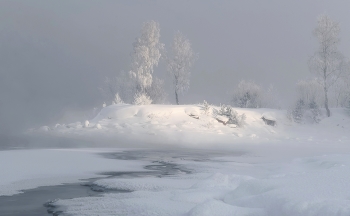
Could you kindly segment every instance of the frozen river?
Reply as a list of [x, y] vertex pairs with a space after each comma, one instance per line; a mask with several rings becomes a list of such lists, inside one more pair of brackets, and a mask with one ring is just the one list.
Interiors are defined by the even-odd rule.
[[184, 215], [188, 216], [211, 215], [252, 215], [257, 216], [276, 215], [350, 215], [350, 181], [350, 158], [347, 152], [305, 156], [297, 152], [293, 155], [291, 149], [284, 147], [284, 153], [276, 147], [267, 149], [269, 153], [264, 155], [264, 151], [242, 150], [219, 151], [213, 150], [175, 149], [50, 149], [12, 150], [0, 151], [0, 167], [3, 174], [0, 179], [0, 215], [140, 215]]
[[[117, 171], [111, 170], [97, 173], [103, 177], [85, 179], [81, 179], [81, 183], [71, 183], [59, 185], [47, 186], [40, 186], [34, 189], [22, 190], [23, 193], [15, 194], [11, 196], [0, 196], [0, 215], [5, 216], [21, 216], [25, 215], [29, 216], [48, 215], [59, 215], [64, 212], [55, 209], [54, 201], [60, 199], [69, 199], [81, 197], [101, 196], [104, 193], [124, 193], [133, 192], [126, 190], [108, 189], [94, 184], [95, 180], [108, 179], [113, 179], [117, 178], [124, 179], [130, 179], [148, 177], [153, 176], [159, 178], [167, 176], [172, 176], [189, 174], [192, 172], [183, 166], [172, 163], [168, 163], [163, 161], [159, 161], [160, 159], [169, 158], [191, 159], [197, 161], [204, 161], [209, 160], [210, 152], [189, 150], [185, 151], [174, 150], [170, 151], [142, 150], [131, 150], [133, 151], [113, 152], [114, 151], [109, 152], [97, 153], [97, 154], [109, 159], [124, 160], [142, 160], [150, 163], [144, 166], [145, 171]], [[213, 155], [218, 155], [221, 153], [216, 152], [212, 152]], [[242, 153], [237, 153], [238, 155]]]

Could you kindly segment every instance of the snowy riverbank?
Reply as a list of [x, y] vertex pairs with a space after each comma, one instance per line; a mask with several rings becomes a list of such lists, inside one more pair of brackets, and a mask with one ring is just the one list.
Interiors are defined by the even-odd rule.
[[[94, 180], [92, 184], [107, 190], [128, 191], [124, 193], [104, 193], [100, 196], [69, 199], [59, 199], [52, 204], [57, 211], [63, 211], [63, 215], [183, 215], [191, 216], [202, 215], [242, 215], [265, 216], [296, 215], [307, 216], [350, 215], [350, 188], [350, 117], [345, 109], [333, 109], [331, 118], [324, 118], [317, 124], [295, 124], [286, 117], [286, 111], [267, 109], [235, 109], [238, 115], [246, 114], [245, 124], [241, 127], [226, 123], [226, 119], [213, 111], [209, 113], [204, 110], [202, 105], [186, 105], [181, 106], [161, 105], [138, 106], [128, 105], [113, 105], [105, 108], [93, 119], [88, 122], [80, 122], [31, 130], [29, 134], [55, 139], [60, 137], [69, 140], [79, 140], [81, 145], [89, 140], [89, 145], [102, 146], [108, 141], [111, 146], [149, 147], [145, 149], [96, 149], [26, 150], [0, 151], [0, 168], [8, 174], [0, 178], [0, 195], [9, 195], [18, 193], [22, 190], [45, 185], [52, 185], [77, 181], [82, 178], [92, 177], [102, 172], [141, 171], [147, 166], [153, 165], [161, 167], [171, 163], [174, 169], [171, 173], [162, 176], [145, 174], [141, 177], [130, 176], [121, 178], [117, 176]], [[119, 152], [115, 158], [101, 158], [97, 154]], [[277, 122], [275, 126], [267, 125], [261, 117]], [[12, 166], [6, 166], [9, 162]]]
[[[234, 108], [239, 115], [245, 114], [246, 118], [244, 125], [240, 128], [233, 124], [224, 124], [225, 118], [219, 114], [220, 107], [211, 107], [211, 111], [205, 112], [203, 105], [150, 105], [146, 106], [124, 105], [112, 105], [102, 109], [95, 118], [90, 119], [86, 122], [78, 122], [67, 124], [59, 124], [51, 126], [45, 126], [38, 129], [32, 129], [29, 133], [57, 137], [64, 137], [87, 140], [90, 142], [95, 142], [97, 146], [104, 140], [108, 140], [112, 142], [139, 144], [144, 147], [157, 144], [160, 145], [190, 147], [203, 147], [224, 146], [229, 147], [236, 144], [251, 143], [259, 144], [268, 143], [268, 144], [275, 143], [292, 144], [301, 143], [328, 144], [330, 140], [333, 143], [350, 143], [350, 138], [349, 134], [350, 128], [350, 116], [345, 109], [333, 109], [331, 118], [322, 118], [319, 124], [297, 124], [288, 119], [286, 110], [264, 109], [246, 109]], [[276, 126], [271, 126], [266, 124], [261, 117], [265, 117], [276, 121]]]

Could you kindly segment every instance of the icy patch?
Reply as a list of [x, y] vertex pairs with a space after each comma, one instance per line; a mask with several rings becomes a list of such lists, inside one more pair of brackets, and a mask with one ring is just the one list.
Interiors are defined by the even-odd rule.
[[192, 185], [194, 181], [186, 180], [179, 178], [163, 178], [147, 177], [145, 178], [122, 179], [115, 178], [113, 179], [105, 179], [99, 180], [94, 182], [95, 185], [109, 189], [121, 190], [130, 191], [159, 191], [173, 189], [189, 188]]
[[64, 183], [80, 182], [80, 179], [100, 176], [95, 173], [113, 170], [116, 171], [144, 171], [143, 166], [146, 162], [138, 161], [112, 160], [100, 157], [96, 153], [104, 152], [107, 150], [99, 149], [61, 149], [57, 150], [53, 149], [49, 150], [43, 150], [38, 149], [34, 150], [24, 150], [0, 151], [0, 169], [2, 173], [0, 180], [0, 196], [18, 194], [23, 190], [30, 189], [42, 186], [58, 185]]

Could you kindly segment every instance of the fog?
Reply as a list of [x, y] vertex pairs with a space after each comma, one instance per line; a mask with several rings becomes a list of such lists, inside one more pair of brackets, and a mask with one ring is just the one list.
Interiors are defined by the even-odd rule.
[[[274, 85], [283, 103], [287, 105], [293, 96], [297, 81], [311, 76], [306, 62], [318, 46], [312, 34], [318, 16], [325, 13], [340, 23], [342, 39], [340, 49], [346, 57], [350, 55], [349, 1], [320, 1], [316, 0], [300, 1], [282, 1], [278, 0], [260, 1], [245, 0], [237, 1], [202, 1], [198, 0], [184, 1], [145, 0], [133, 1], [44, 1], [12, 1], [2, 0], [0, 6], [0, 134], [12, 134], [32, 127], [70, 121], [83, 120], [91, 116], [93, 107], [101, 107], [103, 100], [98, 90], [106, 76], [111, 77], [121, 70], [128, 71], [130, 67], [130, 55], [135, 38], [139, 36], [142, 23], [148, 20], [158, 21], [161, 29], [161, 40], [169, 50], [174, 33], [178, 30], [184, 33], [191, 42], [194, 50], [199, 56], [192, 71], [190, 90], [180, 98], [180, 103], [198, 103], [204, 100], [216, 104], [230, 102], [230, 92], [241, 79], [251, 80], [264, 86]], [[175, 103], [170, 80], [163, 64], [155, 69], [155, 75], [166, 80], [169, 103]]]

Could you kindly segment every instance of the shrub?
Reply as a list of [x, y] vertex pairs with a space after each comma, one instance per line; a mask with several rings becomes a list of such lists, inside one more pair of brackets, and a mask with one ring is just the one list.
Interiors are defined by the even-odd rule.
[[218, 113], [220, 114], [218, 115], [223, 115], [228, 117], [229, 119], [228, 124], [234, 124], [240, 127], [244, 126], [246, 118], [246, 116], [245, 114], [239, 115], [238, 114], [231, 106], [221, 105], [220, 109]]
[[261, 107], [269, 108], [273, 108], [277, 106], [278, 106], [277, 94], [276, 93], [273, 87], [274, 86], [271, 86], [267, 89], [265, 89], [259, 85], [251, 81], [248, 81], [242, 80], [238, 85], [236, 88], [233, 93], [232, 102], [234, 106], [242, 108], [263, 108]]
[[119, 93], [116, 93], [113, 102], [112, 100], [112, 104], [124, 104], [123, 100], [120, 98]]
[[262, 90], [261, 87], [253, 82], [242, 80], [238, 85], [233, 94], [232, 103], [233, 101], [234, 106], [240, 107], [243, 108], [257, 108], [261, 107]]
[[309, 122], [312, 123], [319, 123], [321, 119], [321, 112], [317, 103], [314, 101], [309, 102], [309, 104], [306, 104], [303, 99], [299, 99], [296, 103], [295, 107], [294, 108], [291, 113], [293, 118], [294, 122], [301, 123]]
[[208, 103], [206, 103], [208, 102], [204, 100], [203, 103], [203, 107], [204, 113], [205, 115], [209, 115], [211, 110], [211, 109]]
[[147, 95], [144, 93], [136, 93], [134, 97], [134, 101], [133, 104], [138, 105], [148, 105], [152, 103], [152, 99]]

